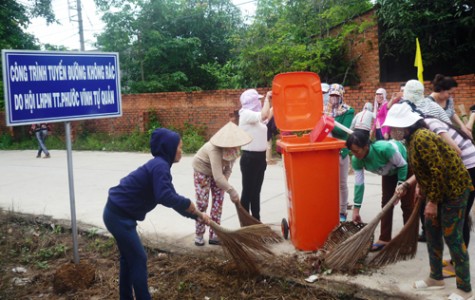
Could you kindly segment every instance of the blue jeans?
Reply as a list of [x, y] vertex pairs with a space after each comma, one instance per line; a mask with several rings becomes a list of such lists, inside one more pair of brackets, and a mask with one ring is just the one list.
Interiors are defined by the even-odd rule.
[[134, 299], [133, 292], [137, 300], [147, 300], [151, 299], [147, 281], [148, 277], [147, 268], [147, 256], [136, 229], [137, 225], [136, 221], [120, 213], [117, 208], [106, 205], [103, 215], [103, 219], [107, 229], [115, 238], [120, 254], [120, 265], [119, 286], [120, 300]]
[[49, 155], [49, 152], [45, 145], [45, 140], [47, 136], [48, 132], [49, 131], [45, 128], [46, 129], [42, 129], [35, 132], [35, 135], [37, 139], [39, 147], [38, 150], [37, 156], [41, 156], [42, 151], [46, 154], [44, 155]]

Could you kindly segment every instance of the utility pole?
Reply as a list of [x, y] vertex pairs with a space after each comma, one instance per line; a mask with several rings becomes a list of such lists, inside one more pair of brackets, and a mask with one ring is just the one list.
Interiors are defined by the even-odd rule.
[[77, 7], [78, 19], [79, 31], [80, 43], [80, 47], [81, 51], [85, 51], [84, 33], [83, 28], [82, 11], [81, 4], [81, 0], [77, 0]]
[[75, 19], [76, 15], [71, 15], [69, 16], [70, 22], [78, 22], [78, 30], [80, 41], [80, 49], [81, 51], [85, 51], [85, 46], [84, 35], [83, 24], [82, 13], [81, 0], [68, 0], [69, 12], [73, 11], [77, 12], [77, 20]]

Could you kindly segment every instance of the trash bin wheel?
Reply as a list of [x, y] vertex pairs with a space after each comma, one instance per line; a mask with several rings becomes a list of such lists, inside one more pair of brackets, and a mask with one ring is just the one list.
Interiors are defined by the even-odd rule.
[[284, 239], [286, 240], [288, 239], [289, 231], [289, 226], [287, 220], [284, 218], [283, 217], [281, 224], [281, 228]]

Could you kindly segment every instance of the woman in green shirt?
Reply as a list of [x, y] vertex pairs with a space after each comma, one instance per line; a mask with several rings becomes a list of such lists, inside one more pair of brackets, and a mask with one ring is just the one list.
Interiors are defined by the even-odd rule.
[[[455, 267], [457, 291], [448, 299], [469, 299], [472, 295], [471, 288], [469, 258], [466, 246], [463, 240], [463, 226], [469, 191], [473, 189], [469, 174], [458, 154], [436, 134], [427, 129], [421, 116], [413, 111], [407, 103], [395, 104], [390, 110], [384, 124], [391, 127], [391, 136], [398, 140], [404, 139], [407, 144], [409, 165], [413, 171], [420, 189], [420, 195], [425, 201], [425, 225], [430, 267], [430, 274], [427, 279], [414, 282], [414, 289], [444, 289], [444, 281], [442, 272], [443, 266], [442, 259], [445, 240]], [[405, 193], [401, 189], [400, 196]]]
[[[334, 120], [349, 128], [354, 117], [354, 109], [343, 102], [344, 88], [341, 84], [333, 84], [330, 86], [329, 97], [329, 101], [325, 109], [325, 114], [326, 114], [334, 118]], [[348, 155], [349, 151], [346, 147], [340, 150], [340, 159], [339, 180], [340, 194], [339, 198], [340, 204], [340, 221], [346, 221], [348, 201], [348, 189], [347, 182], [349, 167], [349, 157]], [[348, 134], [335, 126], [331, 133], [332, 137], [343, 140], [347, 140]]]
[[[346, 142], [347, 148], [353, 153], [352, 164], [355, 176], [354, 197], [353, 222], [362, 222], [359, 212], [363, 201], [364, 189], [364, 172], [365, 170], [382, 176], [382, 208], [386, 205], [393, 195], [398, 184], [405, 181], [408, 174], [407, 153], [403, 143], [396, 141], [390, 141], [382, 140], [371, 143], [368, 135], [355, 129], [355, 132], [349, 136]], [[380, 250], [391, 240], [392, 232], [393, 207], [381, 218], [381, 231], [379, 239], [372, 247], [372, 251], [376, 251]], [[412, 188], [410, 193], [401, 198], [401, 209], [403, 213], [403, 218], [404, 224], [407, 222], [413, 210], [414, 188]]]

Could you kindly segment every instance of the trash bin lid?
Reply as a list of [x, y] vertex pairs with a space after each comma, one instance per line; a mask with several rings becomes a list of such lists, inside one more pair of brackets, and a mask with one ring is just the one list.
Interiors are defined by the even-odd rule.
[[272, 85], [272, 102], [276, 126], [282, 131], [301, 131], [313, 129], [321, 117], [323, 112], [323, 101], [320, 78], [316, 73], [310, 72], [290, 72], [278, 74], [274, 77]]

